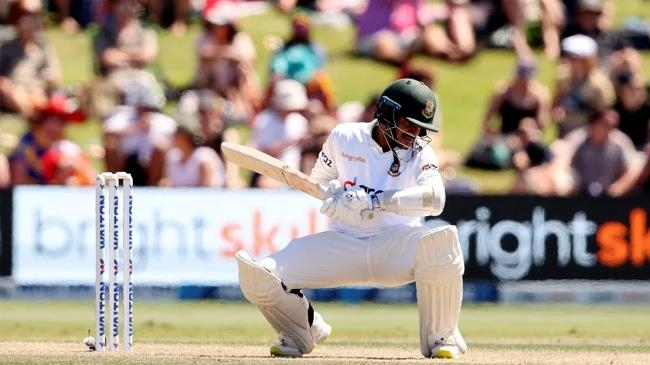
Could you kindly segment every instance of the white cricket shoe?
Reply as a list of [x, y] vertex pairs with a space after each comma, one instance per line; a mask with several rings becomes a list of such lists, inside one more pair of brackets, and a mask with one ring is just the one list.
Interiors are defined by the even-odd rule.
[[293, 341], [288, 341], [280, 335], [280, 342], [271, 346], [270, 351], [271, 356], [284, 357], [290, 357], [294, 358], [303, 356], [303, 354], [297, 347], [293, 347]]
[[466, 344], [461, 334], [457, 327], [456, 327], [454, 331], [450, 336], [446, 337], [434, 342], [433, 346], [431, 348], [431, 358], [439, 358], [454, 359], [458, 358], [463, 354], [467, 353], [468, 349]]
[[[279, 337], [279, 343], [275, 344], [270, 347], [270, 353], [272, 356], [283, 357], [302, 357], [303, 354], [293, 340], [287, 336], [280, 334]], [[311, 334], [316, 344], [324, 342], [331, 333], [331, 326], [325, 322], [321, 315], [317, 312], [314, 312], [314, 319], [310, 329]]]
[[319, 344], [323, 342], [328, 338], [331, 333], [332, 329], [330, 325], [325, 322], [323, 318], [318, 312], [314, 312], [314, 317], [313, 322], [310, 328], [311, 333], [315, 343]]

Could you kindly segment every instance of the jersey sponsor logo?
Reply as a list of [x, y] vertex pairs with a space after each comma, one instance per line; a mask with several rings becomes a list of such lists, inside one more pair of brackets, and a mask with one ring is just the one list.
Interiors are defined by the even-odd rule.
[[428, 99], [425, 104], [425, 108], [423, 109], [422, 110], [422, 115], [427, 118], [432, 118], [434, 114], [435, 104], [433, 100], [429, 99]]
[[[383, 190], [379, 190], [362, 184], [359, 184], [357, 188], [362, 189], [369, 195], [374, 195], [376, 194], [383, 193]], [[350, 188], [356, 187], [357, 185], [357, 177], [354, 177], [353, 181], [347, 180], [343, 182], [343, 186], [346, 191]]]
[[365, 163], [366, 161], [366, 159], [362, 156], [359, 155], [355, 156], [350, 155], [345, 152], [342, 152], [342, 156], [350, 162], [358, 162]]
[[426, 164], [422, 166], [422, 169], [423, 171], [428, 170], [433, 170], [437, 168], [437, 166], [433, 164]]

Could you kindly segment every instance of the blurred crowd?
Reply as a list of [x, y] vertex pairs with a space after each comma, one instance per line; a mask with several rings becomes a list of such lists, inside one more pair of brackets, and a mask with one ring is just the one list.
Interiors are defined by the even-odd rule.
[[[131, 172], [137, 185], [160, 186], [258, 187], [275, 188], [281, 184], [254, 174], [250, 177], [223, 159], [219, 144], [224, 141], [249, 144], [308, 174], [327, 135], [339, 123], [372, 121], [377, 95], [368, 95], [366, 101], [337, 104], [333, 84], [327, 70], [327, 50], [312, 37], [313, 22], [333, 27], [342, 22], [355, 28], [355, 54], [395, 66], [395, 76], [416, 78], [436, 90], [436, 71], [414, 57], [423, 55], [462, 65], [488, 46], [510, 49], [518, 59], [513, 71], [496, 84], [483, 113], [480, 137], [466, 156], [442, 148], [442, 133], [432, 136], [431, 146], [440, 158], [440, 168], [450, 193], [477, 193], [476, 184], [455, 174], [460, 166], [491, 170], [512, 170], [517, 174], [510, 193], [550, 196], [618, 196], [650, 192], [650, 98], [640, 51], [650, 49], [650, 30], [646, 22], [629, 20], [624, 27], [612, 27], [617, 4], [612, 0], [311, 0], [278, 0], [265, 4], [285, 13], [291, 29], [288, 38], [266, 37], [262, 42], [273, 51], [266, 75], [257, 75], [254, 66], [257, 59], [255, 40], [242, 28], [239, 20], [262, 1], [208, 0], [7, 0], [0, 2], [0, 115], [9, 114], [26, 122], [26, 131], [11, 147], [7, 155], [0, 154], [0, 188], [18, 184], [92, 185], [96, 171], [90, 155], [101, 158], [105, 170]], [[70, 32], [86, 32], [91, 39], [94, 76], [88, 83], [72, 89], [63, 85], [60, 59], [44, 33], [45, 24]], [[158, 28], [181, 35], [192, 21], [200, 21], [201, 31], [194, 46], [197, 61], [190, 85], [169, 85], [159, 66]], [[101, 121], [101, 145], [90, 151], [66, 138], [67, 123], [82, 123], [90, 118]], [[540, 55], [556, 62], [554, 86], [548, 87], [538, 80], [535, 47]], [[548, 126], [558, 132], [551, 142], [544, 136]]]

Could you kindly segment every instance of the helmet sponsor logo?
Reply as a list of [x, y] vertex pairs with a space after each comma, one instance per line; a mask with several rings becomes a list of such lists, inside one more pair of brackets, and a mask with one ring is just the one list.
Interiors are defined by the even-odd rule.
[[432, 118], [434, 113], [435, 104], [433, 100], [429, 99], [428, 99], [425, 104], [425, 108], [423, 109], [422, 110], [422, 115], [427, 118]]

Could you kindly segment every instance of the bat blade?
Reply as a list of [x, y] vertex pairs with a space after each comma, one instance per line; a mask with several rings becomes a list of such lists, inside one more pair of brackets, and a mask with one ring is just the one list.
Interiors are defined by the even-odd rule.
[[250, 147], [228, 142], [222, 142], [221, 145], [222, 152], [227, 160], [241, 167], [243, 167], [280, 182], [314, 197], [323, 200], [326, 196], [325, 189], [307, 175], [296, 169], [289, 167], [281, 161], [265, 153]]

